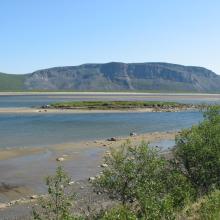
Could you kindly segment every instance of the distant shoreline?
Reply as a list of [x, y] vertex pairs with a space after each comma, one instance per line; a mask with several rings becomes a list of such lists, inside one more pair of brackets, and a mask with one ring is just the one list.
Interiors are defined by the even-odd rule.
[[59, 95], [154, 95], [167, 96], [165, 95], [174, 96], [220, 96], [220, 93], [210, 93], [186, 92], [171, 92], [153, 91], [0, 91], [0, 96], [20, 95], [52, 95], [50, 94]]

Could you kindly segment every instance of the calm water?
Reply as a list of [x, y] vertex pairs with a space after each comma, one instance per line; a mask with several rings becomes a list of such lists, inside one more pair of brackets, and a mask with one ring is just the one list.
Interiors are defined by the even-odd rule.
[[158, 113], [109, 113], [75, 114], [0, 114], [0, 148], [13, 147], [20, 147], [43, 146], [54, 144], [84, 140], [89, 140], [106, 138], [114, 136], [122, 136], [127, 135], [131, 132], [143, 133], [148, 132], [160, 131], [177, 130], [182, 128], [189, 127], [193, 124], [197, 123], [202, 120], [202, 116], [200, 112], [177, 112], [173, 113], [167, 112], [162, 112]]
[[133, 101], [131, 100], [150, 101], [175, 101], [185, 103], [208, 103], [212, 104], [219, 103], [220, 105], [220, 95], [212, 95], [206, 96], [175, 94], [128, 94], [130, 95], [122, 94], [118, 95], [106, 94], [101, 95], [101, 94], [96, 95], [92, 94], [68, 94], [60, 95], [52, 94], [50, 95], [19, 95], [21, 96], [11, 95], [10, 96], [2, 95], [0, 97], [0, 108], [5, 107], [36, 107], [56, 102], [67, 101], [71, 101], [94, 100], [128, 100]]

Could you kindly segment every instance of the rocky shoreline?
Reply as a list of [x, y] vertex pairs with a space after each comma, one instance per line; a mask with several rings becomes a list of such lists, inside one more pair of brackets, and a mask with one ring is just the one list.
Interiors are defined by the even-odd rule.
[[191, 111], [197, 111], [199, 108], [195, 106], [190, 106], [192, 107], [172, 108], [156, 108], [158, 107], [150, 108], [136, 108], [126, 109], [122, 109], [114, 110], [116, 109], [108, 110], [96, 110], [92, 109], [88, 110], [89, 109], [63, 108], [47, 108], [43, 107], [39, 108], [0, 108], [0, 114], [14, 113], [17, 114], [27, 114], [31, 113], [52, 114], [66, 113], [73, 114], [93, 113], [123, 113], [146, 112], [172, 112]]
[[44, 106], [39, 109], [38, 108], [38, 112], [60, 112], [79, 113], [114, 113], [127, 112], [174, 112], [189, 111], [193, 111], [198, 109], [198, 107], [193, 105], [189, 105], [191, 106], [185, 106], [175, 107], [169, 106], [171, 107], [155, 107], [137, 108], [133, 108], [115, 109], [110, 109], [112, 110], [106, 109], [107, 110], [102, 109], [98, 110], [94, 109], [80, 108], [62, 107], [54, 108], [56, 107], [44, 107]]

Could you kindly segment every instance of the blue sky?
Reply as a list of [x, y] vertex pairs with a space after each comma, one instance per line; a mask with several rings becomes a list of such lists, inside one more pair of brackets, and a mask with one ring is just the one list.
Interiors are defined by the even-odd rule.
[[44, 68], [56, 66], [77, 65], [84, 63], [102, 63], [111, 61], [134, 62], [150, 62], [155, 61], [177, 63], [187, 65], [195, 65], [207, 67], [220, 74], [220, 0], [0, 0], [0, 72], [13, 73], [25, 73]]

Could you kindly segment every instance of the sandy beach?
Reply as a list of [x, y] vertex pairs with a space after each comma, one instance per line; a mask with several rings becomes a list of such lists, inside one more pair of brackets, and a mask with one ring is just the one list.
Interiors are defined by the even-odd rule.
[[0, 108], [0, 114], [3, 113], [39, 113], [43, 114], [56, 113], [74, 113], [78, 114], [85, 113], [116, 113], [133, 112], [151, 112], [155, 111], [151, 108], [139, 109], [121, 110], [88, 110], [70, 109], [50, 109], [34, 108], [30, 108], [26, 107], [28, 108]]
[[61, 113], [78, 114], [86, 113], [84, 114], [91, 113], [122, 113], [145, 112], [172, 112], [189, 111], [194, 110], [196, 109], [191, 107], [187, 108], [180, 108], [166, 109], [146, 108], [136, 108], [120, 110], [113, 110], [115, 109], [107, 110], [101, 110], [73, 109], [51, 109], [34, 108], [22, 107], [18, 108], [14, 107], [12, 108], [0, 108], [0, 114], [8, 113], [23, 114], [39, 113], [42, 114], [57, 114]]

